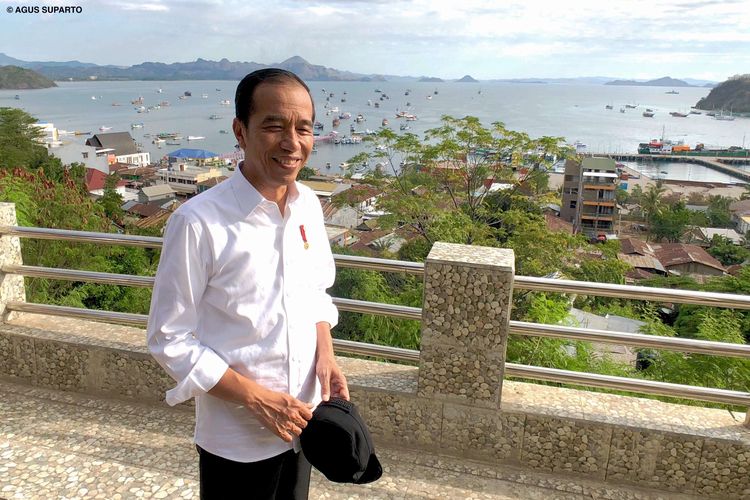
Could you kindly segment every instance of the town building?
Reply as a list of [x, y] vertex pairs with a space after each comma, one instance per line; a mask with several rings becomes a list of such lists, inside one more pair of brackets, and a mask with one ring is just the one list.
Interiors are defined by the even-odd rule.
[[190, 165], [183, 163], [171, 164], [168, 168], [164, 168], [157, 171], [157, 178], [163, 183], [170, 186], [176, 193], [187, 196], [191, 196], [198, 193], [198, 184], [212, 178], [217, 178], [222, 176], [221, 170], [217, 168], [207, 168]]
[[140, 152], [134, 140], [129, 132], [114, 132], [112, 133], [103, 133], [97, 134], [86, 140], [86, 145], [95, 147], [98, 154], [106, 153], [110, 164], [113, 164], [117, 162], [140, 166], [144, 166], [150, 164], [150, 153], [146, 152]]
[[563, 188], [563, 201], [560, 215], [562, 219], [573, 224], [576, 233], [581, 232], [592, 238], [605, 238], [614, 233], [614, 223], [617, 212], [615, 194], [619, 179], [615, 161], [609, 158], [586, 157], [580, 162], [572, 160], [566, 160]]

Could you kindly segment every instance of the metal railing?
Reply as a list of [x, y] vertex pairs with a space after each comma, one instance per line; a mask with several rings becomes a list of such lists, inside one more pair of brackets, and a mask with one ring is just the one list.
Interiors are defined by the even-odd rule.
[[[505, 375], [512, 377], [596, 387], [744, 406], [750, 406], [750, 393], [661, 382], [506, 363]], [[600, 283], [521, 276], [514, 276], [514, 288], [532, 291], [590, 295], [626, 299], [689, 304], [750, 310], [750, 296]], [[510, 321], [510, 334], [576, 340], [750, 359], [750, 345], [658, 336], [514, 321]], [[28, 238], [159, 248], [162, 244], [162, 238], [38, 228], [0, 226], [0, 234]], [[30, 277], [130, 286], [153, 287], [154, 278], [149, 277], [21, 265], [4, 265], [0, 271]], [[147, 324], [147, 316], [143, 315], [18, 302], [10, 302], [5, 307], [10, 311], [55, 315], [143, 327]], [[422, 308], [370, 302], [335, 297], [333, 301], [341, 311], [381, 315], [402, 319], [421, 320]], [[358, 269], [424, 275], [424, 265], [420, 263], [354, 256], [334, 255], [337, 266]], [[333, 346], [339, 352], [415, 363], [419, 362], [419, 351], [336, 339]]]

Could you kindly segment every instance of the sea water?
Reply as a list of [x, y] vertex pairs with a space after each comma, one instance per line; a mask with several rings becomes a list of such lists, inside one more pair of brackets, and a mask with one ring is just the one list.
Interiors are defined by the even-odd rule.
[[[342, 120], [337, 130], [340, 137], [350, 135], [349, 128], [358, 114], [363, 114], [367, 121], [355, 124], [356, 130], [379, 129], [384, 118], [389, 121], [389, 127], [400, 134], [399, 124], [408, 123], [411, 132], [423, 137], [426, 130], [439, 126], [442, 115], [478, 117], [485, 125], [500, 121], [509, 129], [525, 132], [532, 137], [557, 136], [570, 143], [578, 141], [585, 144], [588, 152], [635, 153], [639, 143], [655, 138], [682, 140], [692, 146], [701, 142], [707, 147], [743, 146], [750, 129], [750, 119], [738, 118], [733, 121], [718, 121], [704, 114], [678, 118], [668, 115], [672, 111], [686, 112], [709, 92], [709, 88], [679, 88], [679, 94], [667, 94], [668, 88], [656, 87], [521, 83], [311, 82], [310, 86], [315, 102], [318, 121], [324, 124], [323, 135], [331, 131], [334, 114], [326, 115], [326, 105], [351, 114], [352, 119]], [[85, 82], [60, 82], [54, 89], [0, 91], [0, 106], [19, 107], [42, 122], [52, 122], [59, 129], [97, 133], [100, 127], [112, 127], [108, 132], [128, 131], [156, 161], [178, 148], [196, 148], [225, 153], [235, 151], [236, 142], [231, 127], [234, 111], [233, 100], [237, 81], [126, 81], [122, 82], [89, 81]], [[326, 164], [331, 163], [330, 173], [339, 173], [338, 165], [374, 145], [339, 145], [317, 142], [317, 152], [310, 157], [309, 165], [326, 173]], [[728, 176], [701, 166], [658, 162], [654, 167], [663, 178], [728, 182]], [[150, 136], [162, 132], [176, 132], [183, 136], [180, 145], [154, 145]], [[167, 100], [170, 105], [139, 114], [131, 102], [141, 96], [145, 109]], [[417, 115], [418, 120], [408, 122], [395, 116], [399, 110]], [[65, 136], [63, 140], [83, 143], [88, 136]], [[653, 119], [641, 116], [646, 107], [655, 112]], [[204, 136], [203, 140], [187, 141], [187, 136]], [[143, 128], [131, 129], [131, 124], [143, 122]], [[192, 97], [179, 99], [188, 90]], [[635, 109], [624, 108], [626, 104], [637, 105]], [[227, 99], [231, 105], [221, 105]]]

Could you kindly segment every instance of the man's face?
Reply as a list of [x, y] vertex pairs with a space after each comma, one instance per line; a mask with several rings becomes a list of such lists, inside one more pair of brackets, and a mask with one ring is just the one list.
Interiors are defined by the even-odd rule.
[[259, 191], [287, 186], [294, 182], [299, 171], [305, 164], [313, 147], [313, 106], [308, 92], [300, 85], [290, 82], [266, 82], [256, 88], [252, 97], [254, 106], [246, 128], [236, 117], [232, 126], [240, 147], [245, 151], [245, 161], [248, 177]]

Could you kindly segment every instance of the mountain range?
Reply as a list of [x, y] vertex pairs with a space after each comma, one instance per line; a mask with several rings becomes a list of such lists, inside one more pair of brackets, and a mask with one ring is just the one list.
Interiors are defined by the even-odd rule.
[[[133, 66], [99, 65], [77, 61], [25, 61], [0, 53], [0, 66], [11, 65], [33, 70], [53, 80], [238, 80], [254, 70], [269, 67], [278, 67], [293, 71], [306, 81], [425, 81], [438, 83], [444, 81], [456, 81], [427, 76], [409, 76], [378, 74], [363, 74], [335, 69], [313, 64], [298, 56], [291, 57], [281, 62], [272, 64], [232, 61], [225, 58], [218, 61], [213, 61], [200, 58], [193, 62], [176, 63], [144, 62]], [[562, 78], [524, 78], [484, 80], [490, 82], [513, 83], [543, 83], [604, 84], [616, 80], [610, 77], [598, 76], [594, 77]], [[715, 83], [702, 80], [686, 79], [676, 81], [683, 84], [665, 84], [665, 86], [701, 86]], [[610, 83], [610, 84], [649, 85], [654, 83], [627, 80], [633, 83]], [[464, 77], [460, 81], [471, 81]], [[655, 82], [663, 79], [650, 81]]]

